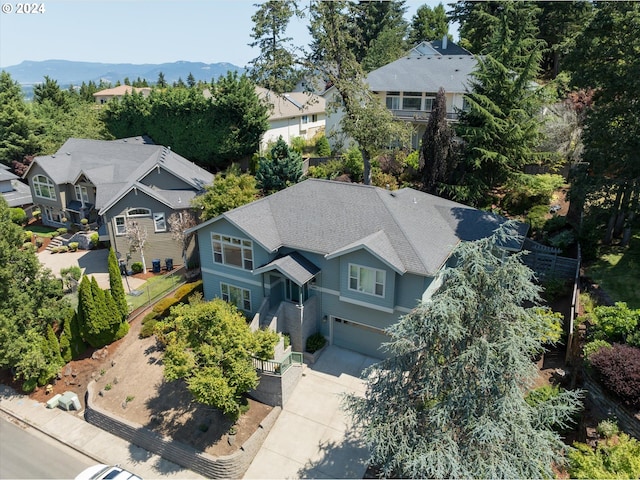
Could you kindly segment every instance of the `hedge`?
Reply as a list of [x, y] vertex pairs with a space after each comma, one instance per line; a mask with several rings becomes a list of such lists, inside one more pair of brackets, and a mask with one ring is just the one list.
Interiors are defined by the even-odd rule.
[[197, 291], [202, 291], [203, 282], [202, 280], [198, 280], [194, 282], [187, 283], [181, 286], [175, 291], [174, 296], [179, 302], [185, 302], [191, 294]]

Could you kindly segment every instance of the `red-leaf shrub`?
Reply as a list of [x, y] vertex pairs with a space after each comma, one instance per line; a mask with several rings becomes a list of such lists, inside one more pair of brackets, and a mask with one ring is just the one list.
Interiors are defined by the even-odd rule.
[[602, 348], [590, 357], [590, 363], [600, 374], [605, 387], [614, 393], [627, 405], [636, 407], [640, 406], [640, 348], [622, 344], [613, 344], [611, 348]]

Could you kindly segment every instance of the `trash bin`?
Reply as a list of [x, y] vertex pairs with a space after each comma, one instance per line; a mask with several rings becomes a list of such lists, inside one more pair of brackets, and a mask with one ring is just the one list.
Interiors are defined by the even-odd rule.
[[165, 261], [166, 269], [167, 271], [171, 271], [173, 268], [173, 259], [171, 258], [166, 258]]
[[127, 271], [127, 266], [125, 261], [121, 260], [119, 263], [120, 270], [121, 274], [122, 275], [126, 276], [128, 274]]
[[152, 262], [152, 269], [153, 273], [160, 273], [161, 271], [161, 260], [159, 259], [153, 259]]

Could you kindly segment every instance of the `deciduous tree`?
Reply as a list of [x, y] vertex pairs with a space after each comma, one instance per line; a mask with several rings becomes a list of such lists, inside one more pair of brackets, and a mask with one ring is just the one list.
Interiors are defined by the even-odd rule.
[[193, 206], [196, 210], [200, 210], [200, 220], [203, 221], [213, 218], [227, 211], [251, 202], [257, 198], [259, 192], [256, 186], [256, 178], [248, 174], [242, 174], [238, 171], [229, 171], [226, 173], [217, 175], [212, 185], [206, 186], [203, 194], [198, 196], [193, 199]]

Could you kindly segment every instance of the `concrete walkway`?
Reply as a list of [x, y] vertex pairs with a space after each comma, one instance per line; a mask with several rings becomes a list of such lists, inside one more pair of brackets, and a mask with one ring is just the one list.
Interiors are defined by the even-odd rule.
[[340, 407], [342, 395], [348, 393], [364, 394], [364, 382], [359, 378], [362, 370], [377, 361], [358, 353], [330, 345], [325, 349], [316, 363], [305, 367], [303, 376], [245, 475], [245, 479], [334, 478], [362, 478], [366, 470], [367, 451], [350, 424], [348, 416]]
[[30, 399], [26, 396], [17, 393], [9, 387], [0, 384], [0, 413], [13, 422], [31, 427], [63, 443], [100, 463], [112, 465], [119, 465], [145, 479], [159, 478], [192, 479], [204, 478], [197, 474], [147, 451], [84, 421], [83, 412], [65, 411], [59, 408], [47, 409], [45, 404]]

